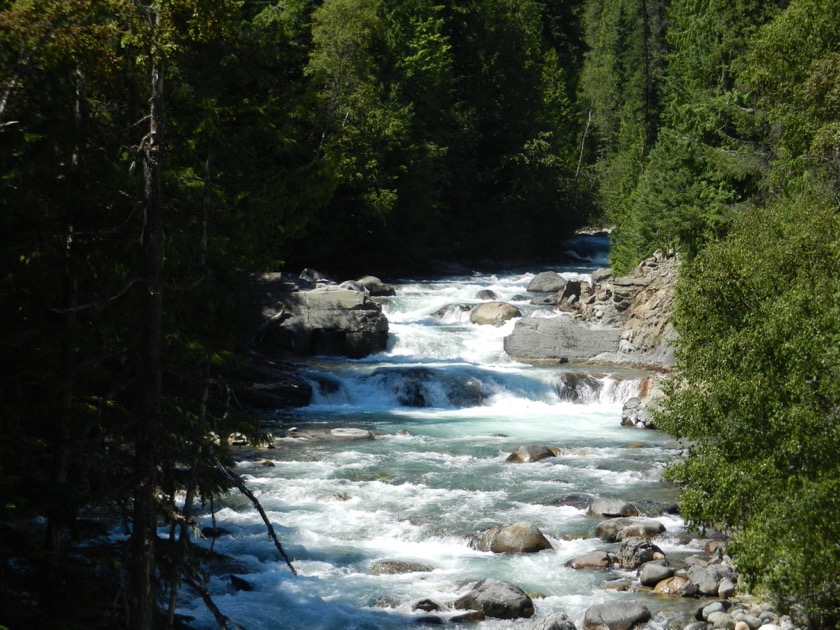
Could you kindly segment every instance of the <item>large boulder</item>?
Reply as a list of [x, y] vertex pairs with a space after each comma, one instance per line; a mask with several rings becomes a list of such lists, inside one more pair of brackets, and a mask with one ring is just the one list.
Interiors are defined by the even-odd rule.
[[454, 603], [455, 609], [481, 611], [488, 617], [507, 619], [530, 618], [534, 613], [534, 605], [532, 599], [519, 587], [508, 582], [494, 579], [485, 579], [476, 583], [468, 593], [457, 599]]
[[650, 519], [622, 518], [614, 518], [600, 522], [596, 527], [595, 533], [597, 537], [606, 542], [613, 542], [622, 541], [630, 537], [651, 538], [665, 531], [665, 527], [661, 522]]
[[552, 548], [551, 544], [537, 526], [529, 522], [520, 522], [502, 527], [494, 537], [490, 546], [490, 550], [495, 553], [533, 553]]
[[665, 579], [655, 585], [654, 590], [655, 594], [683, 597], [693, 597], [698, 593], [698, 589], [686, 576], [676, 575]]
[[557, 612], [542, 618], [532, 620], [516, 625], [517, 630], [577, 630], [571, 618], [565, 613], [561, 612]]
[[523, 316], [521, 311], [514, 306], [505, 302], [492, 301], [475, 306], [470, 313], [470, 322], [481, 325], [500, 325], [509, 320], [515, 318]]
[[628, 502], [621, 499], [609, 498], [599, 498], [592, 501], [588, 510], [588, 515], [602, 516], [614, 518], [617, 517], [630, 517], [639, 516], [640, 512], [636, 507]]
[[650, 586], [654, 587], [662, 581], [672, 577], [675, 573], [674, 568], [668, 565], [663, 561], [651, 561], [642, 565], [639, 575], [640, 583], [644, 586]]
[[366, 276], [357, 280], [356, 282], [363, 286], [371, 296], [392, 296], [396, 295], [396, 291], [392, 285], [384, 283], [378, 278], [374, 276]]
[[641, 538], [629, 538], [623, 541], [619, 549], [618, 557], [620, 566], [625, 569], [636, 569], [649, 562], [655, 560], [664, 559], [665, 555], [660, 548], [648, 540]]
[[504, 351], [515, 359], [525, 361], [590, 362], [602, 355], [617, 353], [622, 331], [616, 328], [595, 328], [568, 317], [555, 317], [553, 318], [523, 318], [517, 322], [511, 334], [504, 338]]
[[710, 596], [718, 596], [721, 582], [725, 580], [731, 580], [735, 575], [733, 570], [730, 566], [722, 564], [711, 564], [707, 566], [702, 566], [698, 564], [688, 567], [687, 571], [687, 575], [691, 582], [697, 586], [700, 594]]
[[538, 274], [530, 280], [527, 290], [528, 292], [541, 293], [556, 293], [564, 289], [567, 282], [560, 274], [552, 271], [546, 271]]
[[614, 602], [612, 603], [600, 604], [589, 608], [585, 613], [583, 625], [584, 630], [629, 630], [634, 627], [643, 624], [651, 619], [651, 612], [647, 607], [638, 602]]
[[347, 356], [353, 358], [359, 358], [382, 351], [386, 348], [388, 335], [388, 322], [379, 305], [371, 301], [367, 292], [332, 286], [323, 286], [309, 291], [283, 292], [263, 295], [261, 313], [262, 320], [252, 341], [268, 349], [294, 355], [307, 356], [318, 355]]

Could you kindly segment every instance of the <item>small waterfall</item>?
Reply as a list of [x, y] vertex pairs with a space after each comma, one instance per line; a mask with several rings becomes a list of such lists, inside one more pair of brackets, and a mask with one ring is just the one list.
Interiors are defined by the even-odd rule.
[[598, 375], [577, 371], [570, 371], [557, 374], [555, 378], [555, 390], [561, 401], [584, 405], [597, 403], [608, 404], [616, 403], [622, 404], [632, 397], [639, 395], [642, 387], [643, 380], [638, 378], [631, 378], [608, 375]]
[[[235, 560], [212, 576], [207, 586], [223, 613], [247, 628], [318, 630], [341, 628], [400, 630], [416, 626], [418, 600], [439, 602], [443, 623], [452, 615], [451, 606], [466, 584], [485, 578], [503, 579], [542, 596], [535, 603], [537, 618], [564, 611], [581, 627], [586, 609], [593, 604], [650, 596], [601, 590], [604, 574], [565, 568], [568, 559], [604, 546], [593, 534], [595, 519], [586, 515], [588, 501], [596, 497], [619, 497], [630, 502], [673, 502], [673, 489], [661, 480], [662, 465], [679, 449], [677, 443], [661, 433], [621, 427], [621, 404], [644, 393], [647, 381], [639, 372], [517, 363], [503, 352], [503, 339], [515, 325], [514, 319], [499, 327], [473, 325], [468, 312], [489, 289], [502, 301], [516, 301], [524, 313], [557, 316], [552, 310], [532, 305], [526, 288], [535, 271], [524, 272], [396, 283], [396, 295], [380, 299], [389, 320], [391, 340], [387, 352], [363, 359], [313, 358], [298, 366], [315, 391], [311, 405], [277, 417], [278, 428], [318, 429], [328, 436], [334, 428], [358, 428], [376, 438], [353, 441], [283, 436], [256, 459], [244, 458], [237, 466], [274, 524], [300, 575], [292, 577], [266, 542], [264, 523], [247, 502], [231, 494], [211, 518], [206, 506], [195, 506], [200, 527], [216, 522], [230, 533], [214, 541], [215, 551]], [[521, 520], [536, 524], [553, 546], [537, 554], [495, 554], [471, 549], [464, 536]], [[508, 455], [528, 443], [556, 447], [560, 455], [533, 463], [511, 464]], [[192, 617], [194, 629], [215, 628], [216, 621], [199, 599], [185, 599], [178, 613]], [[378, 562], [395, 561], [432, 566], [430, 571], [389, 575], [370, 571]], [[229, 565], [254, 588], [244, 593], [231, 590]], [[482, 630], [510, 630], [516, 622], [489, 619], [479, 623]], [[591, 265], [560, 268], [565, 278], [583, 277]], [[669, 535], [679, 534], [682, 523], [677, 517], [666, 517]], [[595, 261], [602, 253], [577, 247], [578, 256]], [[659, 600], [645, 600], [655, 614]], [[580, 504], [567, 502], [568, 497], [584, 497]]]

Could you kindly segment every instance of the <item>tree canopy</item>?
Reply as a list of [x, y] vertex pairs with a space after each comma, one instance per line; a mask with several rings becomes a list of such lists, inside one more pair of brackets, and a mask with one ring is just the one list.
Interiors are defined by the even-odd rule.
[[[5, 406], [0, 421], [0, 607], [16, 624], [48, 619], [67, 627], [171, 625], [180, 584], [201, 589], [190, 562], [188, 507], [180, 513], [176, 495], [210, 500], [238, 484], [225, 473], [226, 449], [210, 439], [254, 420], [232, 405], [229, 381], [245, 361], [236, 332], [236, 303], [249, 273], [313, 266], [337, 274], [434, 271], [439, 262], [556, 258], [559, 243], [581, 226], [600, 222], [612, 227], [612, 265], [622, 274], [658, 247], [678, 249], [687, 261], [678, 296], [679, 361], [661, 426], [690, 442], [689, 455], [668, 473], [682, 484], [686, 518], [730, 529], [743, 573], [818, 626], [836, 624], [838, 549], [817, 540], [837, 540], [837, 213], [840, 186], [840, 4], [833, 0], [572, 0], [270, 0], [0, 0], [0, 392]], [[100, 533], [90, 525], [105, 517], [123, 519], [134, 536], [127, 549], [84, 553]], [[101, 594], [101, 606], [73, 607], [76, 589]], [[114, 587], [131, 574], [132, 600]], [[166, 541], [155, 532], [162, 522], [171, 527]]]

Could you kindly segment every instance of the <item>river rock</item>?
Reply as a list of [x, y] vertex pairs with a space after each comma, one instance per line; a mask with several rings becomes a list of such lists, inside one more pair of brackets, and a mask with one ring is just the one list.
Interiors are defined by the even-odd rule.
[[434, 567], [423, 563], [397, 560], [383, 560], [375, 563], [370, 570], [370, 575], [383, 575], [400, 574], [420, 572], [429, 572], [434, 570]]
[[600, 604], [589, 608], [585, 613], [583, 625], [583, 630], [627, 630], [644, 623], [651, 619], [651, 612], [647, 607], [638, 602], [616, 602], [612, 603]]
[[246, 580], [235, 575], [231, 574], [229, 577], [232, 586], [235, 591], [245, 591], [245, 592], [253, 590], [253, 585]]
[[254, 408], [267, 409], [276, 409], [288, 407], [299, 407], [308, 405], [313, 395], [312, 385], [301, 376], [288, 367], [271, 365], [269, 361], [256, 361], [243, 370], [242, 379], [234, 382], [234, 388], [238, 401], [245, 406]]
[[534, 605], [532, 599], [519, 587], [508, 582], [494, 579], [485, 579], [476, 583], [468, 593], [457, 599], [454, 603], [455, 609], [481, 611], [488, 617], [507, 619], [530, 618], [534, 613]]
[[272, 291], [274, 273], [256, 279], [255, 301], [261, 317], [252, 340], [258, 346], [270, 350], [298, 356], [325, 355], [359, 358], [382, 351], [386, 348], [388, 335], [388, 322], [379, 305], [371, 301], [366, 291], [358, 291], [336, 286], [323, 286], [309, 291], [289, 292]]
[[635, 537], [624, 540], [619, 549], [618, 557], [620, 566], [625, 569], [635, 569], [652, 560], [663, 559], [665, 555], [660, 548], [646, 539]]
[[509, 320], [515, 318], [523, 316], [521, 311], [514, 306], [505, 302], [494, 301], [476, 305], [470, 312], [470, 322], [481, 325], [500, 325]]
[[490, 550], [495, 553], [533, 553], [552, 548], [551, 544], [535, 524], [528, 522], [519, 522], [514, 524], [502, 527], [494, 537], [490, 546]]
[[573, 558], [566, 562], [564, 566], [577, 570], [586, 569], [594, 569], [598, 570], [611, 568], [613, 564], [617, 562], [617, 558], [613, 555], [606, 551], [593, 551]]
[[332, 429], [315, 427], [303, 429], [293, 427], [287, 431], [287, 437], [313, 441], [334, 442], [365, 440], [371, 440], [375, 439], [373, 433], [364, 429], [349, 427], [337, 427]]
[[539, 444], [533, 444], [521, 446], [506, 458], [506, 462], [525, 463], [536, 462], [548, 458], [559, 456], [561, 454], [561, 450], [557, 448]]
[[517, 630], [576, 630], [574, 623], [565, 612], [557, 612], [543, 618], [533, 619], [528, 622], [516, 625]]
[[355, 281], [366, 289], [371, 296], [392, 296], [396, 295], [396, 291], [392, 285], [384, 283], [378, 278], [374, 276], [365, 276]]
[[734, 572], [731, 567], [721, 564], [712, 564], [707, 566], [694, 565], [687, 568], [687, 575], [691, 582], [697, 585], [699, 591], [702, 595], [713, 596], [717, 596], [721, 580], [733, 578]]
[[562, 290], [565, 286], [567, 281], [558, 273], [551, 271], [546, 271], [537, 274], [528, 284], [527, 291], [535, 293], [556, 293]]
[[661, 522], [650, 519], [620, 518], [613, 518], [601, 522], [596, 526], [595, 535], [606, 542], [615, 542], [624, 540], [630, 537], [634, 537], [651, 538], [666, 531], [665, 527]]
[[732, 616], [725, 612], [714, 612], [709, 615], [706, 620], [709, 623], [716, 629], [723, 629], [734, 630], [735, 625], [736, 623]]
[[591, 273], [591, 280], [593, 285], [604, 283], [613, 278], [613, 272], [611, 268], [599, 268]]
[[650, 586], [654, 587], [662, 581], [672, 577], [675, 572], [674, 568], [658, 561], [652, 561], [643, 564], [639, 575], [640, 583], [644, 586]]
[[639, 516], [640, 512], [635, 506], [621, 499], [600, 498], [594, 500], [588, 508], [588, 515], [611, 517], [630, 517]]
[[517, 321], [512, 334], [504, 338], [504, 351], [515, 359], [524, 361], [591, 362], [601, 355], [617, 352], [622, 330], [614, 328], [594, 328], [568, 317], [540, 318], [527, 317]]
[[489, 289], [484, 289], [477, 292], [474, 299], [485, 300], [497, 300], [498, 296], [495, 292]]
[[656, 584], [653, 591], [657, 594], [684, 597], [693, 597], [698, 593], [697, 588], [687, 577], [677, 575], [663, 580]]

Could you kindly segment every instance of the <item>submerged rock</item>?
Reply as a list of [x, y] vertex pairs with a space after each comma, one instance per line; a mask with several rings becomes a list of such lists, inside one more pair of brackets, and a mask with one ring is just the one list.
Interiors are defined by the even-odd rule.
[[433, 571], [435, 567], [421, 563], [415, 562], [396, 560], [383, 560], [375, 563], [370, 570], [370, 575], [383, 575], [400, 574], [420, 572], [428, 572]]
[[589, 608], [585, 613], [583, 626], [584, 630], [629, 630], [650, 620], [652, 616], [650, 610], [640, 602], [613, 602], [615, 603], [600, 604]]
[[521, 446], [506, 458], [506, 462], [523, 463], [527, 463], [540, 461], [544, 459], [555, 457], [561, 455], [561, 450], [557, 448], [539, 444], [533, 444]]
[[566, 562], [564, 566], [577, 570], [586, 569], [606, 569], [611, 568], [613, 564], [617, 563], [617, 557], [606, 551], [593, 551], [573, 558]]

